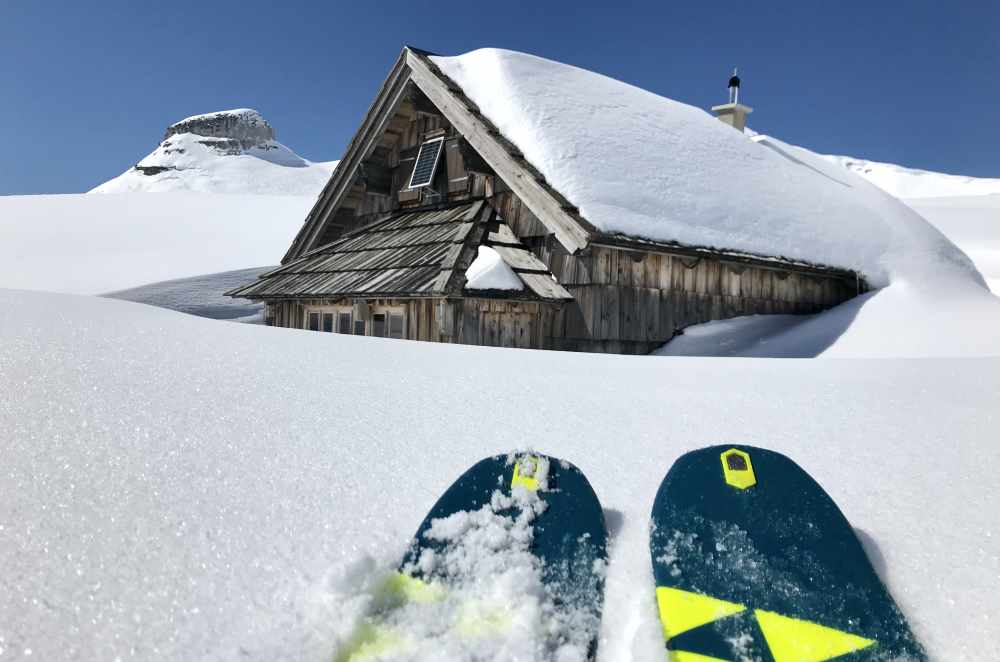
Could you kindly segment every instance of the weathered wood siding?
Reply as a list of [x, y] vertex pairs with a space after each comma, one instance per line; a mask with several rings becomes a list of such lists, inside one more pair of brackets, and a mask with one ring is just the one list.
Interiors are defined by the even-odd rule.
[[575, 298], [575, 303], [567, 306], [557, 329], [555, 347], [560, 349], [625, 353], [647, 353], [667, 341], [685, 327], [709, 321], [751, 314], [801, 314], [814, 313], [838, 304], [856, 295], [858, 284], [839, 276], [798, 272], [777, 266], [773, 268], [714, 256], [694, 257], [686, 255], [630, 250], [607, 246], [593, 246], [582, 255], [569, 255], [551, 242], [536, 242], [534, 251]]
[[[434, 299], [389, 300], [373, 300], [369, 302], [372, 310], [384, 306], [404, 310], [405, 339], [486, 346], [537, 349], [551, 348], [556, 324], [560, 318], [562, 304], [485, 298], [438, 298]], [[306, 329], [306, 309], [314, 307], [349, 306], [352, 302], [339, 300], [269, 301], [265, 314], [267, 325]]]

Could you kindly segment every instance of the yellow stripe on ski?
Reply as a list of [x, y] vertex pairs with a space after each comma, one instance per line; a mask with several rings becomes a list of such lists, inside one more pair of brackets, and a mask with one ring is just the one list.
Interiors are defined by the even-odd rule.
[[793, 618], [761, 610], [754, 611], [756, 617], [775, 662], [822, 662], [874, 645], [876, 641], [803, 620]]
[[704, 595], [670, 587], [657, 587], [656, 594], [660, 617], [665, 636], [668, 641], [679, 634], [724, 617], [744, 611], [744, 606]]

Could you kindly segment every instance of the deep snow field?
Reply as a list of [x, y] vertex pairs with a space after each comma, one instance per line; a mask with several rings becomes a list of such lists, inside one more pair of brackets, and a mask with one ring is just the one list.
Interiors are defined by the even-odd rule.
[[982, 661], [995, 647], [1000, 599], [1000, 486], [995, 479], [997, 415], [1000, 411], [1000, 359], [783, 361], [630, 357], [472, 348], [228, 324], [118, 300], [8, 290], [0, 292], [0, 305], [19, 314], [0, 317], [0, 425], [4, 438], [0, 490], [0, 632], [5, 659], [94, 659], [330, 659], [363, 606], [371, 583], [397, 560], [424, 513], [458, 473], [483, 456], [529, 446], [573, 461], [586, 473], [606, 508], [612, 543], [599, 656], [603, 660], [663, 660], [646, 540], [648, 514], [657, 485], [674, 459], [690, 448], [725, 442], [756, 444], [789, 454], [825, 486], [857, 529], [875, 565], [935, 660]]
[[187, 191], [167, 193], [71, 194], [64, 195], [0, 196], [0, 287], [84, 294], [101, 294], [167, 280], [276, 264], [284, 247], [290, 244], [315, 200], [313, 196], [207, 194]]

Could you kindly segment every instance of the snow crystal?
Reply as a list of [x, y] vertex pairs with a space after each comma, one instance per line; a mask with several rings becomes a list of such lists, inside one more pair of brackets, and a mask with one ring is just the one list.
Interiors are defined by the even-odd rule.
[[[591, 608], [593, 601], [556, 600], [543, 581], [541, 561], [530, 552], [534, 522], [545, 509], [545, 502], [534, 491], [518, 490], [508, 496], [497, 489], [489, 502], [476, 511], [459, 512], [434, 521], [425, 534], [428, 540], [450, 542], [440, 550], [424, 549], [416, 562], [403, 571], [420, 575], [432, 588], [434, 599], [417, 603], [395, 601], [389, 605], [363, 596], [371, 595], [371, 582], [356, 583], [347, 594], [338, 597], [353, 610], [359, 601], [367, 606], [363, 619], [352, 618], [355, 630], [374, 627], [395, 644], [382, 655], [387, 659], [425, 660], [452, 659], [502, 660], [507, 659], [552, 660], [556, 662], [581, 662], [587, 658], [588, 643], [597, 626], [597, 617]], [[353, 647], [355, 640], [342, 636], [340, 649], [334, 651], [334, 659], [340, 659]], [[373, 575], [371, 567], [361, 570]]]

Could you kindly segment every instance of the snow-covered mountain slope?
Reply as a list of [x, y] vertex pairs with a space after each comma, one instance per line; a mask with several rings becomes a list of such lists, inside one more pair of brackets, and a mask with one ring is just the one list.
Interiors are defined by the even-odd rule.
[[[799, 361], [654, 358], [492, 349], [387, 340], [224, 323], [110, 299], [3, 290], [0, 321], [0, 435], [4, 439], [0, 499], [0, 602], [4, 657], [40, 659], [333, 660], [379, 577], [398, 560], [425, 512], [458, 474], [481, 457], [528, 446], [571, 460], [586, 473], [605, 507], [612, 534], [599, 662], [660, 661], [664, 656], [647, 545], [649, 513], [657, 485], [673, 461], [688, 449], [729, 441], [761, 445], [791, 455], [827, 489], [857, 529], [870, 557], [934, 660], [982, 662], [994, 651], [1000, 600], [1000, 484], [995, 479], [995, 416], [1000, 407], [1000, 359]], [[510, 636], [530, 641], [541, 624], [523, 609], [531, 596], [483, 578], [482, 590], [517, 596], [510, 609], [528, 618]]]
[[196, 191], [200, 192], [316, 196], [327, 182], [337, 162], [309, 162], [276, 140], [274, 130], [257, 111], [250, 109], [237, 109], [189, 117], [168, 127], [164, 139], [152, 153], [121, 175], [92, 189], [92, 193]]
[[904, 201], [939, 229], [971, 258], [993, 292], [1000, 296], [1000, 193], [986, 195], [912, 198]]
[[970, 177], [926, 171], [851, 157], [824, 155], [824, 159], [842, 166], [854, 172], [885, 191], [901, 199], [941, 231], [971, 258], [994, 292], [1000, 294], [1000, 179]]
[[277, 264], [299, 228], [314, 201], [313, 197], [264, 195], [216, 195], [186, 192], [155, 194], [0, 196], [0, 287], [88, 294], [99, 294], [171, 279]]
[[[855, 174], [812, 153], [763, 136], [752, 138], [725, 125], [701, 109], [677, 102], [602, 75], [530, 55], [497, 49], [481, 49], [460, 56], [431, 58], [525, 156], [592, 224], [602, 231], [801, 260], [857, 270], [876, 288], [935, 269], [964, 275], [971, 286], [984, 286], [969, 260], [912, 209]], [[919, 268], [908, 256], [923, 254]]]
[[822, 155], [825, 159], [849, 169], [897, 198], [906, 199], [931, 198], [1000, 194], [1000, 178], [981, 178], [947, 174], [911, 168], [894, 164], [884, 163], [846, 156]]

